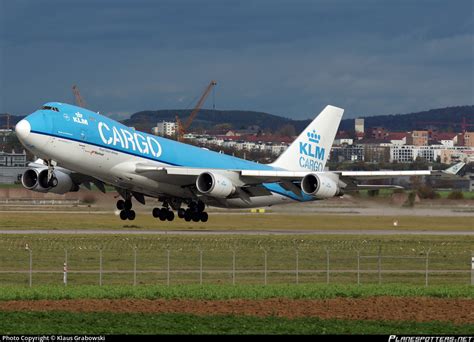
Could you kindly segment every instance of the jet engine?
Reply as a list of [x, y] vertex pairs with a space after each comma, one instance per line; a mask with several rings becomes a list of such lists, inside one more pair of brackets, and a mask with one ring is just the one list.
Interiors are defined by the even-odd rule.
[[235, 187], [233, 183], [226, 177], [222, 175], [210, 172], [202, 172], [196, 180], [196, 186], [199, 192], [213, 197], [224, 198], [228, 197], [235, 192]]
[[79, 186], [73, 182], [71, 178], [68, 174], [58, 170], [54, 170], [52, 178], [48, 184], [48, 168], [30, 168], [25, 171], [22, 176], [21, 180], [22, 184], [25, 188], [30, 190], [44, 193], [49, 192], [57, 194], [64, 194], [68, 192], [73, 192], [79, 190]]
[[319, 199], [323, 199], [343, 195], [342, 191], [334, 180], [328, 177], [322, 175], [312, 174], [308, 174], [301, 180], [301, 188], [304, 193]]

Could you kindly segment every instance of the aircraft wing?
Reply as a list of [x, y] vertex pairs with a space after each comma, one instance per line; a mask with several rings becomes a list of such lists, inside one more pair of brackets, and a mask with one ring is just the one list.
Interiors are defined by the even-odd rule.
[[407, 176], [429, 176], [434, 173], [441, 172], [453, 175], [460, 171], [459, 167], [453, 167], [447, 170], [441, 171], [422, 170], [406, 171], [326, 171], [322, 172], [274, 170], [232, 170], [177, 167], [162, 167], [149, 164], [140, 163], [136, 165], [135, 172], [156, 180], [178, 185], [193, 187], [198, 176], [204, 172], [216, 172], [224, 175], [233, 181], [240, 192], [240, 197], [249, 195], [250, 197], [268, 194], [268, 191], [261, 185], [264, 183], [279, 183], [284, 189], [292, 192], [298, 196], [301, 196], [300, 181], [307, 175], [312, 173], [329, 177], [338, 182], [340, 187], [346, 190], [360, 190], [367, 189], [371, 190], [380, 189], [398, 189], [402, 186], [382, 184], [360, 184], [360, 181], [388, 179]]
[[462, 162], [460, 162], [445, 170], [408, 170], [394, 171], [390, 170], [380, 171], [328, 171], [322, 172], [300, 171], [261, 170], [241, 170], [240, 173], [243, 177], [258, 178], [263, 181], [272, 182], [276, 182], [282, 180], [299, 180], [309, 173], [314, 173], [318, 174], [323, 173], [327, 174], [330, 173], [338, 175], [340, 179], [355, 180], [364, 180], [387, 179], [408, 176], [438, 176], [451, 177], [458, 176], [466, 164]]
[[[317, 173], [315, 174], [329, 173], [336, 174], [343, 178], [372, 179], [385, 179], [404, 176], [422, 176], [431, 175], [432, 171], [428, 170], [406, 171], [329, 171], [323, 172], [272, 170], [218, 170], [220, 171], [233, 172], [248, 180], [253, 183], [250, 179], [259, 179], [254, 182], [273, 182], [293, 180], [299, 180], [309, 173]], [[157, 176], [162, 175], [182, 176], [190, 179], [194, 179], [202, 173], [211, 169], [197, 168], [173, 167], [157, 167], [152, 165], [142, 164], [138, 164], [136, 168], [136, 173], [141, 173], [154, 172]]]
[[[286, 189], [296, 192], [294, 183], [299, 183], [303, 177], [312, 172], [307, 171], [262, 170], [213, 170], [201, 168], [169, 167], [158, 167], [153, 165], [143, 164], [136, 164], [136, 172], [158, 181], [164, 181], [172, 184], [183, 185], [187, 184], [191, 185], [195, 183], [197, 177], [204, 172], [216, 172], [224, 174], [233, 180], [238, 179], [236, 186], [244, 186], [260, 185], [263, 183], [279, 183]], [[339, 171], [313, 172], [316, 174], [323, 174], [337, 179], [338, 178], [346, 183], [352, 183], [357, 180], [380, 179], [385, 179], [403, 176], [413, 176], [430, 175], [430, 170], [424, 171]], [[388, 185], [381, 185], [385, 189]]]
[[244, 177], [255, 177], [263, 179], [267, 181], [277, 181], [281, 179], [300, 179], [309, 173], [322, 174], [326, 174], [330, 173], [339, 175], [342, 178], [373, 179], [385, 179], [403, 176], [415, 176], [430, 175], [431, 171], [427, 170], [411, 171], [327, 171], [323, 172], [299, 171], [270, 171], [262, 170], [264, 171], [252, 170], [242, 170], [240, 174]]

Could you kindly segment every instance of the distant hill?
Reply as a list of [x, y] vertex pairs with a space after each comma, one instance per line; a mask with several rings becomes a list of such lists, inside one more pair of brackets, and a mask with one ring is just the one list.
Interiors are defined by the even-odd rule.
[[[460, 123], [464, 117], [469, 124], [474, 125], [474, 105], [432, 109], [427, 111], [405, 114], [396, 114], [365, 117], [365, 129], [382, 126], [391, 131], [407, 131], [425, 128], [431, 124], [442, 131], [460, 131]], [[233, 110], [210, 110], [204, 109], [200, 110], [191, 127], [195, 129], [199, 127], [205, 129], [209, 129], [220, 124], [228, 124], [234, 129], [245, 129], [256, 124], [263, 131], [267, 130], [276, 131], [289, 123], [295, 127], [296, 132], [300, 132], [309, 124], [310, 120], [294, 120], [262, 112]], [[122, 121], [125, 125], [134, 127], [138, 130], [148, 132], [160, 121], [174, 121], [177, 114], [183, 122], [189, 117], [191, 110], [157, 110], [155, 111], [141, 111], [134, 114], [127, 120]], [[351, 131], [354, 127], [354, 119], [346, 119], [341, 121], [340, 130]], [[10, 123], [12, 125], [21, 120], [24, 116], [11, 116]], [[6, 124], [6, 117], [0, 115], [0, 127], [4, 128]], [[469, 130], [474, 131], [474, 126], [468, 126]]]
[[[427, 111], [405, 114], [399, 114], [385, 115], [365, 117], [365, 127], [384, 127], [391, 131], [408, 131], [426, 128], [431, 125], [442, 131], [461, 131], [460, 124], [464, 117], [469, 124], [474, 125], [474, 105], [469, 106], [461, 106], [432, 109]], [[354, 119], [346, 119], [341, 122], [340, 130], [353, 130], [354, 126]], [[470, 126], [469, 130], [474, 131], [474, 126]]]
[[[365, 125], [366, 129], [370, 127], [384, 127], [391, 131], [407, 131], [424, 128], [428, 126], [430, 122], [437, 122], [436, 127], [442, 131], [460, 131], [460, 124], [464, 116], [468, 123], [474, 124], [474, 105], [462, 106], [433, 109], [427, 111], [405, 114], [397, 114], [365, 117]], [[300, 132], [309, 124], [310, 120], [294, 120], [262, 112], [246, 111], [237, 111], [201, 110], [193, 122], [191, 128], [201, 127], [205, 129], [209, 129], [218, 124], [227, 124], [231, 125], [233, 129], [244, 129], [253, 125], [257, 125], [263, 130], [269, 129], [275, 131], [285, 125], [290, 124], [294, 126], [297, 132]], [[190, 110], [158, 110], [156, 111], [143, 111], [133, 114], [130, 119], [125, 120], [124, 124], [134, 127], [139, 130], [150, 131], [151, 127], [155, 126], [157, 122], [166, 121], [174, 121], [177, 114], [183, 122], [190, 116]], [[340, 130], [344, 130], [349, 131], [354, 129], [354, 119], [346, 119], [341, 121]], [[474, 131], [474, 126], [470, 127]]]
[[[201, 109], [190, 127], [195, 128], [200, 127], [205, 129], [209, 129], [216, 125], [223, 124], [228, 124], [234, 129], [245, 129], [250, 126], [256, 125], [263, 129], [270, 129], [273, 131], [278, 129], [286, 124], [291, 124], [296, 125], [298, 121], [262, 112], [233, 110], [213, 110]], [[133, 114], [129, 119], [122, 121], [125, 125], [134, 127], [140, 130], [148, 131], [159, 122], [166, 121], [175, 121], [176, 114], [184, 123], [190, 114], [192, 110], [158, 110], [156, 111], [143, 111]]]

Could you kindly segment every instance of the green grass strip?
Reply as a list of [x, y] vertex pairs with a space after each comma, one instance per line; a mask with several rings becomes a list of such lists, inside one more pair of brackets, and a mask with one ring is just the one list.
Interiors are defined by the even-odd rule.
[[464, 285], [450, 285], [425, 287], [395, 284], [391, 285], [334, 285], [307, 284], [303, 285], [270, 285], [266, 286], [260, 285], [204, 285], [150, 286], [91, 286], [87, 285], [75, 286], [50, 286], [26, 287], [10, 286], [0, 287], [0, 300], [34, 300], [47, 299], [51, 300], [91, 298], [100, 299], [119, 299], [123, 298], [154, 299], [160, 298], [167, 299], [197, 299], [220, 300], [237, 298], [248, 299], [282, 298], [299, 299], [322, 299], [340, 297], [356, 298], [374, 296], [423, 296], [443, 298], [474, 298], [474, 286]]
[[474, 333], [474, 325], [464, 325], [458, 326], [447, 323], [436, 322], [424, 323], [409, 322], [375, 321], [323, 320], [315, 318], [308, 318], [290, 319], [275, 317], [262, 318], [247, 316], [203, 316], [176, 314], [135, 314], [113, 313], [81, 313], [59, 312], [14, 312], [8, 313], [2, 312], [0, 316], [2, 334], [28, 334], [32, 335], [43, 334], [455, 334], [470, 335]]

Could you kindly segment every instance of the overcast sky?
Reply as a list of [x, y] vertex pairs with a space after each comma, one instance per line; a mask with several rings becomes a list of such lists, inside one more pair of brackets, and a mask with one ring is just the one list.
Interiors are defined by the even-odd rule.
[[[473, 104], [474, 90], [474, 25], [472, 0], [448, 1], [380, 1], [360, 0], [294, 1], [265, 0], [259, 1], [194, 0], [147, 1], [141, 0], [76, 0], [0, 0], [0, 111], [23, 115], [31, 112], [47, 101], [73, 102], [71, 86], [77, 83], [90, 109], [123, 117], [140, 110], [190, 108], [212, 78], [218, 81], [215, 93], [216, 109], [256, 110], [297, 119], [314, 117], [327, 103], [346, 108], [345, 117], [412, 112], [446, 106]], [[204, 107], [212, 107], [211, 96]]]

